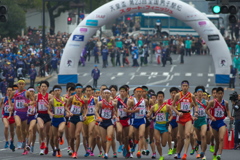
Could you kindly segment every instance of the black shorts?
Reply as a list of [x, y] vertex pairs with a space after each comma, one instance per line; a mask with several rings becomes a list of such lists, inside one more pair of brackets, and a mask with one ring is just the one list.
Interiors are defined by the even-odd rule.
[[99, 126], [100, 126], [105, 129], [106, 129], [110, 126], [113, 125], [112, 119], [108, 119], [106, 120], [102, 120], [102, 121]]
[[51, 121], [51, 119], [49, 115], [50, 114], [46, 114], [38, 113], [38, 114], [37, 118], [41, 118], [44, 122], [45, 125], [46, 123]]
[[82, 115], [73, 115], [73, 116], [69, 118], [69, 122], [73, 123], [75, 125], [79, 122], [83, 122], [82, 119]]
[[151, 122], [146, 118], [145, 117], [146, 123], [146, 129], [149, 125], [150, 127]]
[[69, 119], [69, 117], [65, 117], [66, 123], [66, 125], [68, 125]]

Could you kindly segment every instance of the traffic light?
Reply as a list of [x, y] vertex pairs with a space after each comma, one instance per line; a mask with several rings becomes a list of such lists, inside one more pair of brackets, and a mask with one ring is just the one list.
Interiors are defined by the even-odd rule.
[[212, 7], [212, 12], [215, 14], [219, 14], [221, 11], [221, 7], [217, 5], [216, 5]]
[[132, 19], [129, 17], [127, 17], [127, 20], [130, 21]]
[[1, 5], [0, 8], [0, 22], [7, 22], [7, 7], [3, 5]]
[[229, 23], [237, 23], [238, 21], [237, 12], [238, 14], [238, 7], [234, 6], [236, 5], [233, 5], [229, 6], [229, 12], [230, 14], [228, 18], [229, 19]]
[[72, 22], [72, 18], [70, 17], [68, 17], [67, 20], [68, 25], [70, 25]]

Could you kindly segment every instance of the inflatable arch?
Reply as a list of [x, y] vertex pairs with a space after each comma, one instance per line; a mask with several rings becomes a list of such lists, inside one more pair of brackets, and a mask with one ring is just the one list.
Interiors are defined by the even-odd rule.
[[230, 66], [232, 62], [230, 54], [227, 46], [224, 39], [217, 28], [215, 26], [205, 15], [193, 7], [181, 1], [177, 0], [116, 0], [105, 4], [94, 11], [85, 18], [75, 29], [69, 39], [65, 47], [62, 57], [60, 65], [60, 69], [58, 77], [58, 84], [64, 84], [68, 82], [78, 83], [78, 75], [77, 71], [79, 58], [82, 51], [85, 45], [92, 35], [102, 26], [108, 22], [113, 20], [121, 16], [132, 13], [143, 12], [149, 12], [164, 13], [168, 15], [176, 18], [184, 22], [188, 25], [195, 29], [204, 40], [207, 44], [212, 54], [215, 70], [215, 82], [219, 84], [225, 83], [229, 83]]

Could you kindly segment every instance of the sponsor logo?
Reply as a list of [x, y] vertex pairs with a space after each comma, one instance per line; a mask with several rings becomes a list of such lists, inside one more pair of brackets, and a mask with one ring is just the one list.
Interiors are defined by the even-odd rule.
[[86, 25], [89, 26], [98, 26], [98, 20], [86, 20]]
[[73, 36], [72, 40], [75, 41], [84, 41], [84, 35], [73, 35]]
[[87, 33], [88, 31], [88, 29], [86, 28], [80, 28], [80, 33]]
[[66, 63], [66, 67], [73, 67], [74, 63], [75, 62], [71, 59], [67, 59]]
[[80, 47], [80, 45], [78, 44], [70, 44], [67, 46], [76, 47]]
[[105, 19], [106, 17], [106, 15], [102, 14], [96, 14], [95, 18], [98, 19]]
[[198, 24], [201, 28], [202, 27], [208, 24], [207, 23], [206, 21], [199, 21]]
[[213, 41], [220, 40], [220, 38], [218, 34], [211, 34], [213, 35], [208, 35], [208, 41]]

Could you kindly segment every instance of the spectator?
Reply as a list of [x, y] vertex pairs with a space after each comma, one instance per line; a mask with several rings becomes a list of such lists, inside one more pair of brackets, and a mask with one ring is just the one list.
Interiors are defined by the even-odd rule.
[[100, 71], [97, 66], [98, 65], [94, 65], [94, 69], [93, 69], [91, 74], [93, 79], [93, 87], [96, 88], [97, 88], [97, 82], [100, 76]]
[[98, 63], [99, 65], [99, 59], [100, 51], [97, 45], [96, 44], [93, 50], [94, 58], [94, 63], [97, 64]]
[[6, 80], [6, 77], [3, 77], [2, 80], [4, 81], [0, 82], [0, 90], [2, 94], [2, 96], [5, 96], [6, 94], [6, 92], [8, 84]]
[[102, 52], [103, 66], [103, 68], [107, 68], [107, 65], [108, 53], [109, 55], [108, 51], [107, 46], [104, 46], [104, 50], [103, 48]]
[[180, 60], [180, 64], [184, 64], [184, 57], [185, 51], [183, 42], [182, 44], [181, 42], [180, 47], [179, 53], [181, 57]]
[[36, 77], [37, 77], [37, 72], [33, 64], [31, 64], [31, 68], [29, 72], [30, 80], [30, 86], [34, 86]]
[[51, 69], [50, 74], [54, 73], [52, 72], [55, 71], [58, 75], [58, 59], [55, 54], [51, 60]]
[[14, 70], [11, 65], [10, 67], [10, 64], [12, 63], [8, 62], [7, 61], [8, 66], [7, 67], [8, 71], [7, 69], [6, 75], [3, 76], [5, 76], [9, 86], [13, 86], [14, 82], [15, 74]]
[[132, 53], [131, 51], [133, 60], [133, 65], [131, 66], [135, 67], [138, 67], [139, 66], [138, 62], [139, 52], [137, 47], [135, 46], [134, 45], [133, 49]]
[[230, 79], [229, 84], [229, 88], [233, 88], [234, 90], [235, 86], [235, 78], [237, 73], [237, 69], [232, 66], [234, 65], [230, 65], [230, 77], [229, 75]]
[[235, 27], [235, 32], [234, 30], [236, 40], [238, 40], [239, 36], [239, 26], [237, 24]]

